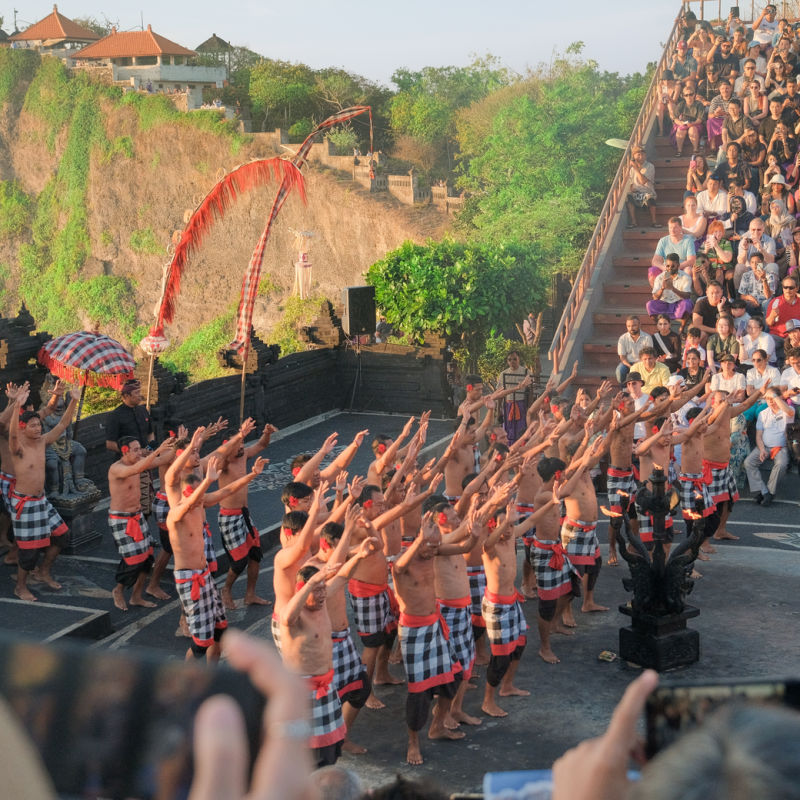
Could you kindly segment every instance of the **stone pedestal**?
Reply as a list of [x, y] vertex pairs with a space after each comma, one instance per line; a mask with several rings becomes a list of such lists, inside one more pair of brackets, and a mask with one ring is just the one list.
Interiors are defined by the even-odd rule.
[[699, 608], [687, 605], [681, 613], [660, 615], [645, 612], [636, 613], [628, 605], [620, 605], [619, 610], [624, 614], [631, 617], [630, 627], [620, 629], [619, 638], [619, 651], [621, 659], [661, 672], [695, 663], [699, 660], [700, 650], [700, 640], [699, 633], [686, 627], [687, 620], [699, 615]]
[[69, 531], [66, 537], [66, 542], [62, 550], [64, 554], [71, 555], [85, 550], [101, 540], [102, 534], [95, 526], [92, 511], [101, 498], [101, 493], [96, 487], [81, 495], [59, 496], [53, 496], [49, 497], [51, 503], [69, 526]]

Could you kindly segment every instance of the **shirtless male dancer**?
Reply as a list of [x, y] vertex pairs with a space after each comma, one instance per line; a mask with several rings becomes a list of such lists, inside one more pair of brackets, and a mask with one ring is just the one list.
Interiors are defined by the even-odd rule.
[[76, 385], [70, 392], [70, 402], [58, 424], [47, 433], [43, 435], [41, 419], [35, 411], [22, 412], [28, 399], [29, 389], [22, 389], [17, 394], [9, 425], [9, 450], [15, 482], [9, 494], [9, 502], [15, 541], [19, 547], [17, 580], [14, 592], [20, 599], [31, 602], [37, 599], [27, 586], [29, 573], [35, 569], [40, 554], [44, 553], [43, 561], [36, 577], [52, 589], [60, 589], [61, 585], [52, 577], [52, 567], [69, 528], [44, 495], [46, 446], [56, 441], [68, 427], [76, 410], [81, 391]]
[[162, 460], [172, 459], [174, 452], [171, 448], [176, 439], [168, 438], [154, 451], [150, 451], [144, 457], [140, 442], [132, 437], [123, 437], [118, 441], [121, 457], [108, 468], [108, 479], [110, 499], [108, 517], [109, 525], [120, 555], [120, 561], [116, 574], [116, 584], [111, 596], [115, 606], [125, 612], [129, 609], [123, 593], [126, 587], [132, 587], [130, 606], [155, 607], [155, 603], [145, 600], [142, 595], [147, 577], [153, 564], [153, 546], [148, 525], [141, 510], [140, 472], [157, 467]]
[[403, 660], [408, 678], [408, 692], [406, 706], [406, 720], [408, 736], [407, 762], [412, 765], [423, 764], [418, 733], [427, 721], [434, 693], [439, 696], [428, 733], [430, 739], [461, 739], [466, 735], [462, 732], [448, 729], [445, 725], [460, 679], [461, 664], [454, 664], [443, 619], [436, 602], [434, 559], [437, 554], [453, 554], [465, 551], [472, 543], [471, 538], [461, 545], [442, 545], [440, 532], [433, 520], [433, 513], [423, 515], [423, 522], [418, 536], [393, 564], [394, 583], [400, 608], [400, 637]]

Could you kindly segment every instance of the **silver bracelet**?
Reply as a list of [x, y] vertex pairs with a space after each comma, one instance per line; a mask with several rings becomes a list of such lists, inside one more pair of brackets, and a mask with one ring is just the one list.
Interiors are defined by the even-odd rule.
[[295, 719], [297, 720], [279, 721], [270, 722], [267, 728], [268, 736], [272, 737], [298, 740], [303, 741], [309, 739], [312, 733], [312, 729], [310, 723], [305, 719]]

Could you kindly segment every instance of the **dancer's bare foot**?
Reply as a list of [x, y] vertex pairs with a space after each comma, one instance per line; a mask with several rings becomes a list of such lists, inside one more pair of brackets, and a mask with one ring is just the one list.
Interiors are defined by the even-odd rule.
[[701, 550], [702, 551], [698, 551], [697, 558], [698, 560], [705, 561], [711, 561], [710, 556]]
[[538, 652], [543, 661], [547, 663], [554, 664], [560, 663], [560, 659], [556, 656], [550, 648], [540, 648]]
[[367, 708], [371, 709], [376, 710], [382, 709], [386, 707], [384, 703], [377, 698], [374, 694], [370, 694], [365, 704]]
[[502, 697], [518, 696], [522, 697], [526, 696], [530, 696], [530, 691], [525, 690], [512, 685], [508, 687], [504, 687], [501, 685], [497, 693]]
[[494, 717], [504, 717], [509, 714], [493, 701], [484, 701], [481, 707], [481, 710], [488, 715]]
[[424, 763], [419, 746], [409, 744], [407, 752], [407, 763], [410, 765], [420, 765]]
[[257, 605], [264, 606], [271, 605], [272, 601], [262, 598], [254, 593], [252, 594], [245, 594], [244, 601], [246, 605]]
[[523, 584], [521, 589], [523, 596], [527, 599], [537, 599], [537, 589], [535, 585], [527, 585]]
[[112, 591], [112, 598], [115, 606], [120, 610], [124, 611], [128, 611], [128, 606], [125, 600], [122, 587], [116, 586]]
[[551, 633], [556, 634], [568, 636], [572, 636], [576, 635], [577, 631], [573, 628], [568, 628], [562, 625], [557, 625], [552, 629]]
[[701, 573], [700, 573], [695, 569], [693, 569], [690, 575], [690, 579], [695, 580], [699, 579], [703, 577]]
[[165, 600], [170, 599], [170, 595], [165, 591], [158, 586], [154, 586], [152, 587], [148, 587], [145, 591], [145, 593], [159, 600]]
[[131, 598], [130, 605], [148, 608], [156, 608], [156, 603], [146, 600], [143, 598]]
[[223, 605], [226, 610], [235, 610], [237, 606], [235, 600], [233, 599], [231, 589], [224, 587], [220, 591], [220, 595]]
[[451, 711], [451, 716], [460, 723], [475, 726], [481, 725], [483, 721], [479, 718], [468, 714], [462, 710], [458, 710], [456, 711]]
[[562, 614], [562, 624], [569, 628], [577, 628], [577, 624], [575, 619], [571, 611], [568, 615], [566, 614]]
[[18, 553], [11, 551], [5, 555], [3, 563], [7, 565], [18, 565]]
[[486, 666], [489, 662], [490, 658], [488, 654], [476, 654], [476, 656], [474, 664], [477, 666]]
[[466, 734], [462, 731], [448, 729], [445, 725], [439, 722], [434, 719], [431, 724], [427, 735], [429, 739], [440, 739], [459, 740], [465, 738]]
[[353, 742], [349, 740], [345, 740], [342, 745], [342, 752], [348, 753], [354, 755], [362, 755], [368, 752], [366, 748], [362, 746], [358, 745]]
[[460, 722], [454, 718], [452, 712], [447, 714], [444, 720], [443, 724], [446, 729], [451, 730], [456, 730], [460, 726]]
[[470, 681], [466, 683], [466, 689], [469, 690], [473, 690], [478, 688], [478, 684], [471, 680]]
[[188, 621], [183, 613], [180, 618], [179, 626], [179, 630], [185, 638], [191, 638], [191, 633], [188, 626]]
[[616, 553], [610, 553], [607, 562], [607, 566], [618, 566], [618, 557]]
[[26, 587], [18, 587], [14, 589], [14, 594], [20, 599], [27, 602], [37, 602], [37, 597]]
[[705, 553], [712, 554], [717, 552], [716, 548], [715, 548], [706, 540], [699, 549]]
[[734, 535], [724, 529], [716, 532], [713, 536], [714, 540], [731, 540], [738, 541], [740, 537]]
[[609, 610], [609, 608], [600, 605], [596, 603], [592, 602], [591, 604], [583, 604], [581, 607], [581, 611], [585, 613], [596, 612], [604, 612]]

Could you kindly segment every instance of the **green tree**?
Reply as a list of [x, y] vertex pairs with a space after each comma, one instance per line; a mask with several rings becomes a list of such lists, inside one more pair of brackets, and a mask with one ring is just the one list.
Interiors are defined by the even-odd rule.
[[577, 46], [546, 71], [542, 70], [501, 95], [499, 105], [492, 96], [460, 113], [458, 123], [461, 174], [457, 184], [470, 195], [459, 218], [460, 228], [470, 237], [482, 241], [518, 240], [538, 244], [546, 267], [563, 271], [574, 271], [578, 266], [620, 158], [618, 152], [602, 144], [608, 137], [629, 135], [644, 91], [644, 78], [640, 74], [625, 78], [598, 70], [596, 63], [579, 59]]
[[249, 92], [254, 120], [259, 120], [262, 131], [278, 124], [288, 128], [291, 123], [301, 118], [314, 116], [315, 107], [315, 73], [306, 65], [268, 59], [264, 59], [250, 71], [249, 84]]
[[112, 21], [104, 14], [101, 19], [90, 15], [84, 16], [72, 17], [73, 21], [77, 24], [92, 31], [102, 37], [108, 36], [111, 33], [112, 27], [120, 28], [119, 19]]
[[437, 333], [477, 354], [483, 352], [487, 337], [494, 331], [513, 330], [515, 321], [522, 319], [528, 311], [541, 309], [545, 302], [545, 283], [537, 266], [538, 255], [536, 246], [511, 244], [497, 246], [483, 243], [458, 243], [450, 237], [440, 241], [419, 245], [408, 241], [371, 266], [366, 275], [367, 282], [375, 287], [377, 303], [391, 324], [416, 340], [422, 340], [426, 331]]

